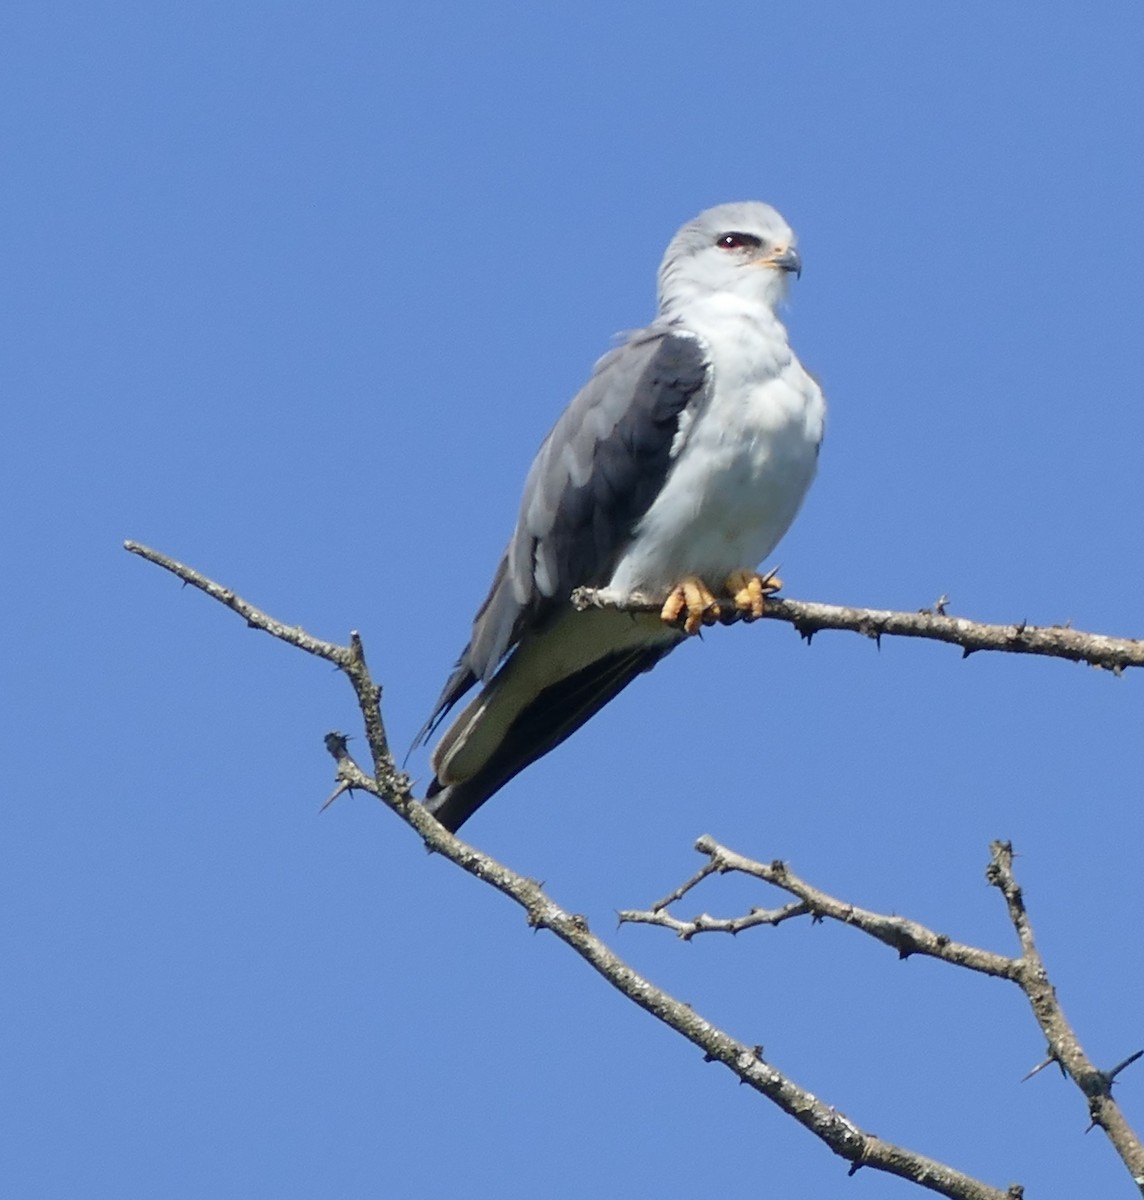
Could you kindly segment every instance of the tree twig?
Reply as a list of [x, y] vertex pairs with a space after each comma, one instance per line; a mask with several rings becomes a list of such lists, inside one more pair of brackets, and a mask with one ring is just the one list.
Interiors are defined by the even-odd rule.
[[[1087, 663], [1119, 674], [1127, 667], [1144, 667], [1144, 640], [1112, 637], [1079, 631], [1065, 626], [1033, 626], [1023, 622], [1007, 625], [986, 624], [945, 614], [944, 608], [907, 612], [832, 605], [768, 596], [762, 618], [790, 623], [809, 642], [817, 631], [836, 630], [856, 632], [880, 642], [882, 635], [935, 640], [960, 646], [964, 657], [982, 651], [1040, 655]], [[636, 593], [620, 601], [597, 589], [579, 588], [573, 593], [572, 602], [580, 610], [599, 607], [629, 612], [660, 612], [663, 599]], [[728, 625], [747, 618], [730, 609], [720, 622]]]
[[350, 756], [345, 735], [327, 734], [326, 745], [335, 759], [338, 790], [360, 790], [375, 796], [415, 830], [429, 848], [518, 903], [531, 927], [550, 930], [621, 993], [703, 1051], [706, 1061], [723, 1063], [744, 1083], [765, 1096], [851, 1164], [851, 1173], [864, 1166], [911, 1181], [930, 1191], [957, 1200], [1018, 1200], [1024, 1192], [1016, 1185], [1002, 1192], [942, 1163], [890, 1143], [864, 1130], [762, 1059], [762, 1049], [738, 1041], [634, 970], [590, 930], [584, 917], [559, 907], [535, 881], [514, 871], [448, 832], [413, 796], [409, 779], [397, 767], [390, 753], [380, 709], [381, 688], [370, 677], [359, 637], [353, 633], [348, 648], [320, 641], [296, 627], [284, 625], [192, 568], [131, 541], [125, 548], [175, 574], [243, 617], [249, 625], [338, 665], [349, 678], [361, 709], [374, 772], [371, 776]]
[[1100, 1071], [1084, 1052], [1077, 1035], [1066, 1018], [1037, 947], [1021, 889], [1013, 874], [1013, 847], [1008, 841], [997, 841], [991, 844], [991, 860], [986, 870], [987, 881], [1001, 892], [1022, 951], [1016, 982], [1028, 999], [1036, 1019], [1048, 1042], [1050, 1059], [1056, 1062], [1086, 1097], [1092, 1125], [1103, 1129], [1140, 1190], [1144, 1195], [1144, 1145], [1126, 1120], [1112, 1093], [1114, 1078], [1127, 1066], [1138, 1059], [1144, 1051], [1133, 1054], [1109, 1071]]
[[1105, 1072], [1089, 1060], [1061, 1007], [1036, 944], [1020, 886], [1012, 873], [1013, 849], [1008, 842], [993, 842], [985, 878], [1002, 893], [1022, 952], [1015, 959], [957, 942], [916, 922], [865, 910], [838, 899], [800, 879], [781, 861], [766, 863], [743, 857], [704, 834], [694, 846], [709, 859], [697, 873], [650, 909], [621, 911], [620, 921], [668, 927], [685, 941], [707, 931], [735, 933], [758, 924], [778, 924], [779, 920], [751, 919], [767, 910], [752, 909], [744, 917], [714, 918], [705, 913], [684, 921], [666, 910], [713, 873], [740, 873], [772, 885], [798, 898], [781, 919], [801, 915], [796, 908], [816, 918], [831, 919], [853, 927], [896, 950], [901, 958], [919, 954], [1017, 984], [1026, 997], [1049, 1046], [1047, 1057], [1024, 1077], [1028, 1079], [1055, 1061], [1086, 1097], [1092, 1126], [1102, 1128], [1138, 1186], [1144, 1194], [1144, 1145], [1125, 1119], [1111, 1092], [1114, 1080], [1127, 1067], [1144, 1056], [1139, 1050]]
[[[907, 918], [877, 913], [838, 899], [797, 876], [786, 863], [778, 860], [768, 863], [757, 861], [727, 848], [706, 834], [695, 842], [695, 849], [709, 858], [703, 869], [672, 896], [682, 895], [700, 879], [715, 873], [739, 873], [766, 882], [796, 897], [798, 905], [787, 906], [820, 919], [830, 919], [855, 928], [895, 950], [902, 959], [917, 954], [1012, 981], [1019, 972], [1018, 960], [961, 943]], [[705, 932], [740, 932], [732, 926], [735, 921], [744, 922], [749, 918], [717, 919], [704, 915], [689, 922], [669, 917], [661, 903], [648, 910], [623, 910], [619, 915], [621, 922], [648, 924], [669, 928], [686, 940]], [[751, 924], [775, 924], [779, 922], [759, 920]], [[783, 919], [801, 914], [792, 910]]]

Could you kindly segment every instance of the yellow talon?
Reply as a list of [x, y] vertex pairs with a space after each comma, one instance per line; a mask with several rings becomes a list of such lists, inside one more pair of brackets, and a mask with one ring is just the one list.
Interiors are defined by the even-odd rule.
[[766, 596], [781, 590], [782, 582], [771, 572], [764, 576], [753, 570], [739, 569], [731, 573], [727, 578], [724, 586], [733, 603], [736, 610], [748, 621], [761, 618], [764, 613]]
[[703, 624], [710, 625], [715, 623], [721, 615], [721, 609], [715, 597], [702, 581], [695, 577], [688, 577], [675, 587], [669, 594], [661, 609], [660, 618], [665, 624], [681, 627], [687, 635], [694, 635]]

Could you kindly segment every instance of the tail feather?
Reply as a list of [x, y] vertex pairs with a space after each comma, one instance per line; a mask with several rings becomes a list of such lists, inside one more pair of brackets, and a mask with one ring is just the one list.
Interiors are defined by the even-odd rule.
[[676, 646], [675, 641], [621, 650], [603, 657], [545, 688], [522, 709], [493, 753], [472, 777], [448, 785], [435, 778], [429, 788], [426, 803], [436, 818], [454, 833], [482, 804], [524, 768], [568, 738], [640, 674], [649, 670]]

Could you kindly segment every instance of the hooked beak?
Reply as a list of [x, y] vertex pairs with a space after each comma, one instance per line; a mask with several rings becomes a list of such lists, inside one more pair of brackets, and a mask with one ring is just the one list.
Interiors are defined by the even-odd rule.
[[793, 247], [775, 248], [773, 253], [761, 261], [759, 265], [768, 266], [786, 272], [793, 272], [797, 278], [801, 276], [802, 263], [798, 253]]

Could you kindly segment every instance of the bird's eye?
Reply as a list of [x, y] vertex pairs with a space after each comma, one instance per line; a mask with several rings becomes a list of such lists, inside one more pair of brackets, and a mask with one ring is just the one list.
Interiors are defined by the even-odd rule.
[[756, 235], [742, 232], [729, 232], [720, 236], [716, 243], [718, 247], [728, 250], [751, 249], [758, 249], [762, 244], [762, 239]]

